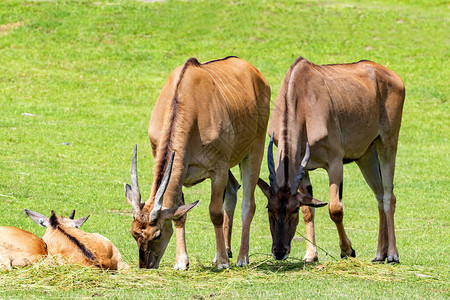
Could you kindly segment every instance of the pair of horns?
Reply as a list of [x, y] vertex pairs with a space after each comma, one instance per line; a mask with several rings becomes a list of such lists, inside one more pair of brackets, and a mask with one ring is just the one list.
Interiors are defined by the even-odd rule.
[[[70, 217], [68, 218], [73, 220], [75, 215], [75, 211], [76, 213], [75, 209], [74, 209], [69, 216]], [[54, 215], [52, 214], [57, 214], [53, 211], [55, 210], [51, 210], [51, 214]]]
[[[276, 179], [276, 174], [273, 156], [273, 146], [274, 132], [273, 132], [269, 143], [267, 157], [269, 172], [269, 176], [270, 186], [272, 190], [276, 195], [279, 189]], [[292, 195], [297, 194], [299, 186], [303, 176], [305, 173], [305, 169], [308, 163], [310, 156], [310, 147], [308, 142], [306, 142], [306, 148], [304, 157], [301, 163], [298, 171], [295, 177], [290, 191]]]
[[[171, 156], [169, 161], [161, 183], [158, 189], [155, 197], [155, 201], [153, 209], [150, 213], [149, 222], [154, 222], [158, 218], [162, 208], [163, 196], [167, 188], [170, 179], [175, 152], [173, 152]], [[141, 210], [141, 196], [138, 184], [137, 167], [137, 145], [135, 145], [132, 159], [131, 170], [131, 184], [132, 198], [131, 205], [132, 203], [133, 216], [135, 217], [139, 215]]]

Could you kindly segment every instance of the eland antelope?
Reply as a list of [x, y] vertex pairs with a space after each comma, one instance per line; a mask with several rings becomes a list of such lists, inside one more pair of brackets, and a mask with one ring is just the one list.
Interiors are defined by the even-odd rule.
[[89, 217], [89, 216], [74, 220], [75, 209], [69, 218], [57, 217], [54, 211], [52, 210], [50, 219], [36, 212], [25, 209], [25, 211], [30, 218], [39, 225], [47, 228], [42, 240], [47, 244], [49, 255], [61, 257], [61, 261], [66, 261], [73, 264], [80, 264], [89, 267], [93, 267], [112, 270], [129, 269], [129, 266], [124, 263], [120, 254], [116, 247], [105, 237], [97, 233], [88, 233], [79, 229]]
[[139, 267], [144, 268], [157, 268], [173, 233], [172, 220], [175, 226], [177, 250], [176, 254], [175, 269], [187, 269], [188, 263], [185, 240], [186, 213], [198, 203], [184, 205], [182, 186], [190, 187], [210, 177], [211, 180], [211, 201], [209, 207], [210, 218], [214, 226], [216, 241], [216, 255], [214, 261], [219, 269], [229, 267], [229, 257], [231, 253], [230, 238], [237, 191], [239, 186], [229, 169], [239, 164], [242, 176], [243, 191], [242, 212], [242, 233], [240, 249], [237, 261], [237, 266], [244, 266], [248, 264], [250, 226], [255, 210], [254, 190], [257, 183], [264, 150], [265, 137], [270, 107], [270, 88], [264, 76], [250, 63], [235, 57], [228, 57], [202, 63], [192, 57], [171, 73], [162, 90], [151, 115], [148, 132], [155, 163], [152, 189], [148, 200], [142, 204], [137, 180], [136, 163], [136, 150], [134, 151], [131, 172], [131, 186], [125, 185], [127, 199], [132, 206], [134, 220], [131, 231], [138, 244], [139, 252]]
[[[344, 229], [343, 220], [342, 192], [343, 184], [343, 164], [355, 161], [359, 167], [367, 183], [373, 191], [378, 202], [379, 222], [378, 245], [374, 261], [384, 261], [396, 263], [399, 259], [394, 229], [394, 215], [396, 199], [393, 193], [393, 183], [396, 153], [405, 93], [404, 85], [400, 77], [394, 72], [369, 60], [350, 64], [316, 65], [300, 56], [288, 70], [277, 97], [272, 113], [268, 131], [272, 136], [268, 156], [270, 186], [261, 179], [257, 183], [268, 198], [268, 209], [271, 233], [273, 238], [272, 253], [277, 260], [288, 258], [291, 243], [299, 217], [299, 207], [303, 201], [318, 202], [312, 198], [313, 194], [308, 172], [317, 168], [323, 168], [328, 172], [330, 193], [329, 214], [336, 225], [340, 241], [341, 257], [356, 256]], [[306, 236], [309, 240], [304, 261], [310, 262], [318, 259], [315, 241], [314, 224], [315, 208], [306, 206], [301, 208], [306, 228]], [[278, 145], [278, 149], [275, 162], [273, 161], [272, 146], [273, 141]]]

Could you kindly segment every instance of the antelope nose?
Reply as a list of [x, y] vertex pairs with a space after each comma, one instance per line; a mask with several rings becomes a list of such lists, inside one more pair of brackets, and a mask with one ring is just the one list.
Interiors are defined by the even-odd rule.
[[278, 247], [274, 249], [273, 254], [274, 258], [277, 260], [283, 260], [287, 258], [287, 248], [285, 247]]

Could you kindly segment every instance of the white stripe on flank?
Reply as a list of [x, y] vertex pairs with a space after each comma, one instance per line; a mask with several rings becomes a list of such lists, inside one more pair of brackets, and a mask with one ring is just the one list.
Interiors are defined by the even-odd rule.
[[[227, 90], [228, 92], [231, 96], [235, 104], [237, 112], [238, 112], [240, 118], [240, 111], [237, 102], [235, 98], [222, 79], [217, 73], [212, 70], [207, 70], [205, 69], [211, 77], [218, 87], [220, 87], [220, 86], [216, 80], [214, 78], [208, 71], [212, 72], [218, 79]], [[224, 98], [224, 99], [228, 99], [222, 92], [221, 90], [221, 93]]]

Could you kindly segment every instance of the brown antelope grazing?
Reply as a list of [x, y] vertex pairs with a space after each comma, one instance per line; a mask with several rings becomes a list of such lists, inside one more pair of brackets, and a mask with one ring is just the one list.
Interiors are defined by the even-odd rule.
[[11, 267], [23, 267], [31, 264], [42, 258], [47, 256], [48, 253], [46, 244], [42, 239], [32, 233], [15, 227], [1, 226], [0, 229], [0, 269]]
[[118, 250], [107, 238], [97, 233], [87, 233], [79, 229], [89, 216], [74, 220], [75, 209], [69, 218], [57, 217], [53, 210], [52, 210], [50, 219], [38, 213], [25, 209], [25, 211], [30, 218], [38, 224], [47, 228], [42, 240], [47, 244], [49, 254], [55, 256], [59, 256], [65, 259], [64, 261], [75, 264], [81, 264], [90, 267], [96, 267], [102, 269], [118, 270], [123, 269], [129, 269], [129, 266], [124, 263]]
[[186, 269], [188, 265], [185, 240], [185, 214], [198, 203], [184, 205], [182, 186], [192, 186], [208, 178], [211, 178], [211, 201], [209, 207], [210, 217], [214, 227], [216, 239], [216, 255], [214, 261], [219, 269], [229, 267], [231, 229], [236, 201], [236, 193], [239, 187], [229, 169], [239, 163], [241, 169], [243, 188], [242, 217], [242, 236], [237, 265], [244, 266], [248, 264], [250, 226], [255, 210], [254, 190], [258, 179], [264, 149], [265, 135], [270, 109], [270, 87], [261, 73], [249, 63], [236, 57], [228, 57], [200, 64], [196, 58], [191, 58], [172, 72], [164, 86], [152, 112], [148, 132], [155, 161], [153, 183], [150, 196], [147, 202], [141, 203], [136, 171], [136, 147], [134, 151], [131, 172], [131, 186], [125, 185], [127, 198], [132, 207], [134, 219], [131, 230], [139, 248], [139, 267], [144, 268], [157, 268], [173, 232], [172, 220], [175, 226], [177, 251], [175, 265], [175, 269]]
[[[373, 191], [378, 202], [379, 224], [378, 247], [374, 261], [385, 261], [396, 263], [399, 259], [394, 230], [394, 215], [396, 199], [393, 193], [393, 181], [396, 155], [405, 91], [401, 78], [394, 72], [374, 62], [364, 61], [348, 64], [316, 65], [301, 57], [288, 70], [277, 97], [269, 126], [269, 134], [278, 146], [275, 164], [273, 160], [271, 141], [268, 156], [270, 186], [260, 179], [258, 184], [268, 198], [268, 208], [271, 232], [273, 239], [272, 253], [275, 259], [285, 259], [290, 254], [290, 244], [295, 232], [299, 216], [299, 201], [311, 201], [312, 191], [308, 171], [318, 168], [326, 169], [329, 177], [330, 195], [329, 213], [337, 228], [340, 241], [341, 257], [356, 256], [344, 229], [342, 200], [343, 164], [355, 161], [359, 167], [367, 183]], [[310, 262], [318, 259], [315, 241], [314, 226], [314, 217], [315, 209], [311, 207], [302, 207], [308, 242], [304, 261]]]

